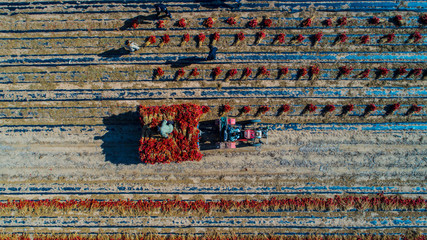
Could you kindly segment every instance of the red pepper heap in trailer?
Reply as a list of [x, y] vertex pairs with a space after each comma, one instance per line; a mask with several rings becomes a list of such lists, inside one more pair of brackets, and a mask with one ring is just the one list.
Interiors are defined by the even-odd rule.
[[[165, 163], [189, 161], [199, 161], [202, 157], [198, 144], [199, 140], [199, 130], [197, 127], [203, 114], [209, 112], [209, 107], [192, 104], [183, 104], [179, 105], [146, 107], [141, 105], [139, 108], [140, 121], [143, 128], [143, 135], [140, 141], [139, 153], [142, 162], [147, 163]], [[162, 124], [163, 120], [173, 123], [173, 130], [167, 138], [156, 136], [156, 131]], [[149, 129], [150, 134], [146, 134], [146, 129]]]

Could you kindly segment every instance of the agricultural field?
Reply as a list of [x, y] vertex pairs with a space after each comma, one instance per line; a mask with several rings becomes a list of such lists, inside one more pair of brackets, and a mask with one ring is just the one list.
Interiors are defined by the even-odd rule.
[[[318, 239], [425, 239], [427, 226], [427, 146], [426, 80], [427, 76], [427, 2], [422, 0], [272, 1], [248, 0], [235, 1], [179, 0], [164, 1], [172, 17], [156, 16], [153, 0], [72, 0], [12, 1], [0, 1], [0, 159], [0, 239]], [[260, 148], [253, 147], [221, 150], [210, 149], [193, 152], [193, 161], [167, 160], [156, 157], [141, 160], [147, 155], [143, 112], [152, 107], [194, 103], [198, 112], [190, 121], [213, 122], [221, 116], [228, 116], [240, 121], [262, 119], [261, 125], [270, 129], [268, 143]], [[126, 39], [136, 43], [141, 49], [131, 53], [122, 50]], [[217, 47], [216, 59], [206, 60], [211, 47]], [[157, 148], [158, 152], [175, 151], [170, 143], [169, 148]]]

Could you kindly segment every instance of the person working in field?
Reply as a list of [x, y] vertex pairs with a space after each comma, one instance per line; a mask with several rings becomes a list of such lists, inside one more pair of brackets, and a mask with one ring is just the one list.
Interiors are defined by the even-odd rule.
[[207, 60], [216, 60], [216, 55], [218, 48], [216, 47], [211, 47], [208, 55]]
[[167, 16], [170, 18], [171, 18], [171, 15], [167, 8], [164, 4], [155, 4], [154, 6], [156, 10], [157, 16], [158, 18], [163, 11], [166, 15]]
[[168, 138], [170, 133], [172, 133], [174, 128], [174, 122], [170, 120], [163, 120], [160, 126], [157, 127], [158, 131], [163, 138]]
[[130, 52], [134, 52], [140, 49], [140, 47], [135, 43], [128, 40], [125, 41], [124, 49]]

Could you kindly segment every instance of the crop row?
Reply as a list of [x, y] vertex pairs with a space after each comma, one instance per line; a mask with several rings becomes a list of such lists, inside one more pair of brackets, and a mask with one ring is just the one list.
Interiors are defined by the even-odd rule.
[[96, 65], [140, 65], [152, 66], [154, 64], [165, 64], [173, 67], [186, 66], [193, 64], [201, 64], [205, 65], [222, 64], [232, 65], [237, 64], [265, 64], [266, 62], [277, 64], [289, 64], [289, 62], [306, 61], [311, 61], [322, 62], [323, 64], [340, 62], [342, 64], [355, 64], [363, 62], [365, 64], [381, 64], [382, 66], [396, 63], [407, 64], [423, 64], [427, 58], [421, 52], [384, 52], [380, 53], [366, 52], [360, 52], [356, 53], [350, 52], [290, 52], [286, 54], [271, 52], [220, 52], [217, 60], [207, 61], [205, 53], [188, 53], [184, 52], [163, 54], [154, 54], [140, 53], [124, 57], [116, 56], [99, 58], [96, 54], [79, 55], [75, 56], [71, 55], [64, 55], [39, 57], [35, 58], [32, 56], [20, 56], [12, 59], [2, 58], [0, 62], [4, 67], [55, 66], [65, 66], [69, 67], [75, 65], [85, 66]]
[[[229, 70], [224, 70], [219, 67], [214, 67], [209, 75], [216, 81], [224, 71], [225, 71], [224, 81], [228, 81], [233, 79], [246, 80], [252, 75], [256, 79], [267, 78], [271, 76], [271, 71], [264, 66], [262, 66], [257, 69], [254, 75], [252, 68], [243, 68], [240, 74], [239, 74], [237, 69], [235, 68]], [[393, 71], [384, 67], [380, 67], [373, 70], [375, 79], [386, 78], [389, 72], [393, 72], [393, 78], [395, 79], [403, 76], [417, 78], [421, 77], [423, 79], [427, 75], [427, 71], [419, 68], [407, 70], [405, 67], [398, 68]], [[313, 65], [308, 68], [304, 67], [297, 69], [295, 75], [296, 79], [299, 80], [306, 76], [311, 80], [317, 80], [321, 74], [321, 70], [318, 65]], [[179, 81], [187, 75], [187, 79], [196, 78], [201, 74], [196, 67], [188, 72], [187, 74], [183, 67], [175, 72], [173, 79]], [[354, 68], [350, 66], [344, 65], [338, 69], [335, 79], [340, 79], [345, 76], [348, 77], [352, 72]], [[371, 74], [371, 69], [367, 68], [356, 74], [352, 77], [364, 79], [369, 78]], [[153, 71], [153, 79], [158, 80], [165, 75], [165, 71], [160, 67], [159, 67]], [[280, 79], [291, 73], [290, 72], [288, 67], [283, 67], [278, 69], [277, 78]]]
[[[367, 24], [371, 26], [380, 26], [387, 21], [393, 24], [397, 27], [401, 27], [406, 25], [410, 21], [414, 24], [427, 25], [427, 14], [421, 14], [417, 20], [413, 19], [405, 19], [400, 15], [396, 15], [387, 19], [388, 18], [379, 18], [375, 16], [363, 19], [364, 18], [356, 18], [354, 19], [345, 17], [337, 18], [320, 18], [312, 17], [300, 20], [295, 19], [294, 21], [286, 22], [281, 19], [265, 17], [261, 20], [254, 18], [244, 22], [238, 20], [243, 19], [239, 17], [230, 17], [226, 19], [220, 19], [209, 17], [198, 23], [198, 25], [208, 28], [215, 28], [218, 22], [227, 24], [231, 26], [239, 25], [248, 28], [259, 28], [264, 29], [284, 26], [289, 27], [292, 25], [302, 28], [307, 27], [322, 26], [327, 28], [335, 26], [344, 27], [348, 25], [358, 26]], [[166, 28], [168, 23], [174, 26], [177, 26], [181, 28], [186, 28], [189, 21], [182, 17], [179, 21], [172, 21], [158, 20], [155, 24], [158, 30]], [[129, 27], [138, 28], [139, 23], [144, 22], [143, 18], [137, 17], [130, 22]]]
[[272, 234], [266, 235], [267, 234], [251, 235], [230, 233], [224, 234], [217, 233], [213, 234], [183, 234], [179, 235], [169, 234], [141, 233], [123, 233], [107, 234], [103, 233], [93, 234], [63, 234], [30, 234], [17, 234], [0, 234], [0, 240], [425, 240], [426, 236], [415, 233], [406, 235], [402, 234], [386, 235], [388, 234], [344, 234], [340, 235], [336, 234], [308, 234], [300, 235], [296, 234], [276, 235]]
[[[401, 47], [408, 46], [420, 48], [425, 46], [425, 41], [422, 34], [416, 31], [406, 34], [389, 33], [384, 35], [378, 34], [356, 34], [344, 32], [333, 34], [328, 34], [320, 31], [315, 34], [298, 34], [268, 33], [264, 31], [260, 31], [254, 34], [240, 32], [235, 34], [229, 33], [220, 35], [217, 31], [213, 34], [201, 33], [193, 36], [188, 33], [181, 35], [174, 35], [166, 34], [159, 36], [127, 36], [126, 39], [140, 41], [145, 38], [144, 43], [136, 42], [142, 45], [147, 49], [158, 48], [159, 53], [164, 53], [166, 48], [189, 47], [193, 47], [192, 39], [197, 47], [201, 48], [205, 45], [218, 46], [222, 49], [230, 47], [238, 47], [247, 46], [254, 50], [258, 48], [274, 47], [274, 51], [279, 47], [298, 47], [302, 50], [308, 49], [307, 46], [315, 46], [344, 51], [350, 46], [369, 51], [374, 51], [388, 47]], [[126, 38], [106, 38], [100, 37], [95, 39], [95, 42], [88, 39], [79, 39], [74, 41], [71, 39], [64, 40], [60, 38], [53, 38], [43, 41], [43, 39], [33, 41], [17, 39], [13, 41], [6, 42], [3, 40], [0, 44], [3, 48], [18, 50], [25, 50], [36, 49], [40, 52], [39, 54], [33, 57], [44, 56], [41, 53], [48, 53], [53, 57], [52, 51], [59, 53], [65, 52], [70, 53], [75, 52], [85, 54], [102, 49], [105, 41], [109, 41], [109, 44], [114, 44], [118, 45], [120, 40]], [[107, 52], [100, 56], [107, 56]], [[354, 48], [353, 51], [358, 52]], [[25, 56], [27, 54], [19, 54]], [[14, 55], [14, 52], [9, 53]], [[110, 57], [113, 57], [113, 52]]]
[[[207, 68], [181, 68], [177, 70], [171, 69], [164, 69], [160, 67], [152, 70], [137, 70], [133, 71], [133, 79], [129, 79], [131, 74], [124, 71], [108, 72], [102, 72], [102, 74], [92, 77], [91, 82], [98, 79], [103, 82], [136, 81], [150, 81], [154, 80], [169, 81], [175, 81], [179, 80], [190, 81], [208, 81], [213, 79], [226, 81], [233, 80], [302, 80], [338, 80], [364, 81], [372, 79], [381, 79], [381, 81], [412, 80], [423, 79], [427, 74], [426, 70], [419, 68], [408, 68], [404, 66], [394, 69], [382, 67], [371, 69], [367, 68], [363, 69], [356, 69], [347, 65], [343, 65], [337, 69], [326, 68], [324, 69], [317, 65], [312, 66], [290, 67], [284, 67], [276, 68], [264, 66], [257, 68], [250, 67], [225, 69], [218, 67], [211, 69]], [[32, 83], [45, 81], [52, 82], [78, 82], [84, 75], [87, 80], [89, 72], [65, 72], [51, 73], [51, 76], [44, 73], [39, 73], [35, 72], [34, 74], [22, 73], [3, 73], [0, 77], [0, 82], [5, 83]], [[54, 80], [52, 76], [55, 76]]]
[[[265, 105], [235, 105], [209, 106], [212, 108], [217, 109], [220, 116], [224, 114], [242, 116], [284, 116], [291, 116], [293, 117], [310, 113], [310, 116], [352, 116], [377, 116], [386, 115], [407, 116], [411, 115], [418, 116], [427, 116], [422, 111], [423, 107], [415, 104], [410, 105], [397, 103], [385, 105], [381, 104], [356, 105], [352, 104], [330, 104], [322, 105], [310, 103], [306, 105], [296, 104], [292, 104], [288, 103], [280, 105], [275, 104]], [[41, 119], [48, 117], [52, 117], [50, 114], [58, 113], [62, 118], [104, 118], [111, 115], [111, 107], [88, 107], [26, 107], [20, 108], [16, 107], [0, 108], [0, 119], [30, 119], [34, 118]], [[134, 106], [127, 107], [119, 107], [120, 111], [134, 111]]]
[[[341, 87], [244, 87], [224, 87], [220, 89], [210, 87], [206, 88], [192, 87], [194, 88], [174, 88], [164, 89], [156, 88], [152, 89], [148, 88], [134, 89], [80, 89], [76, 90], [58, 89], [48, 91], [38, 90], [11, 90], [0, 94], [1, 99], [0, 102], [47, 101], [66, 101], [115, 100], [141, 100], [182, 99], [204, 100], [211, 99], [228, 99], [228, 101], [235, 99], [275, 98], [278, 99], [290, 98], [297, 99], [307, 98], [316, 99], [345, 99], [362, 100], [366, 102], [373, 98], [393, 100], [390, 98], [411, 99], [414, 101], [422, 100], [426, 93], [423, 87], [410, 87], [406, 88], [400, 87], [349, 87], [345, 88]], [[352, 104], [359, 104], [356, 101]]]
[[[425, 1], [411, 1], [403, 5], [399, 2], [388, 0], [374, 1], [339, 1], [329, 2], [321, 1], [319, 2], [295, 0], [291, 1], [278, 1], [272, 4], [261, 1], [252, 0], [242, 3], [239, 12], [251, 12], [263, 10], [269, 12], [275, 12], [279, 10], [290, 12], [302, 12], [310, 8], [314, 8], [321, 12], [341, 13], [350, 11], [355, 12], [374, 12], [375, 14], [381, 11], [385, 12], [392, 11], [403, 11], [424, 12], [426, 4]], [[31, 3], [31, 4], [22, 2], [16, 3], [2, 2], [3, 15], [15, 15], [19, 13], [34, 14], [79, 14], [84, 13], [88, 14], [99, 13], [118, 13], [123, 15], [132, 13], [153, 12], [153, 5], [157, 1], [145, 1], [143, 5], [138, 1], [94, 1], [66, 1], [62, 2], [54, 1], [47, 1]], [[231, 8], [236, 5], [229, 5], [224, 3], [220, 4], [214, 1], [198, 1], [181, 0], [177, 1], [168, 1], [169, 5], [169, 9], [173, 14], [180, 13], [189, 12], [193, 13], [198, 12], [205, 13], [211, 11], [210, 9], [220, 7]]]
[[100, 201], [92, 199], [80, 200], [65, 200], [63, 201], [55, 199], [35, 200], [9, 200], [0, 204], [0, 213], [6, 213], [15, 212], [23, 214], [47, 214], [57, 212], [64, 212], [75, 211], [89, 213], [97, 212], [112, 213], [123, 215], [136, 215], [157, 212], [169, 213], [178, 212], [209, 213], [213, 211], [220, 212], [232, 211], [239, 212], [253, 212], [286, 210], [301, 211], [319, 211], [352, 210], [350, 209], [363, 210], [369, 209], [378, 210], [386, 210], [401, 209], [411, 211], [411, 210], [424, 209], [427, 207], [427, 200], [420, 197], [416, 198], [404, 198], [400, 196], [388, 196], [380, 195], [371, 197], [367, 196], [346, 196], [342, 197], [337, 195], [333, 198], [322, 198], [302, 197], [262, 200], [244, 200], [240, 201], [230, 200], [210, 201], [201, 200], [191, 201], [180, 200], [176, 199], [155, 201], [151, 200], [112, 200]]
[[[385, 116], [390, 115], [401, 107], [400, 103], [396, 103], [389, 105], [385, 106]], [[321, 112], [322, 117], [328, 114], [332, 114], [336, 109], [336, 105], [329, 104], [322, 107]], [[354, 110], [354, 105], [352, 104], [342, 105], [340, 117], [348, 114]], [[302, 110], [300, 114], [311, 113], [315, 112], [318, 108], [315, 104], [307, 104]], [[374, 104], [368, 104], [365, 108], [362, 116], [367, 116], [376, 111], [378, 107]], [[280, 106], [277, 110], [276, 116], [279, 116], [290, 111], [292, 105], [286, 104]], [[263, 115], [271, 109], [269, 105], [260, 105], [256, 110], [255, 116]], [[422, 107], [414, 104], [409, 107], [404, 115], [408, 115], [422, 111]], [[224, 115], [231, 111], [233, 107], [229, 105], [223, 105], [219, 107], [219, 114]], [[238, 110], [240, 115], [248, 114], [252, 110], [250, 106], [244, 106]]]
[[[361, 18], [355, 19], [345, 17], [337, 18], [323, 18], [310, 17], [298, 22], [293, 20], [292, 23], [296, 22], [296, 26], [302, 28], [315, 26], [313, 25], [318, 25], [326, 27], [338, 26], [357, 25], [363, 24], [363, 21], [370, 25], [376, 26], [381, 25], [387, 21], [393, 24], [397, 27], [401, 27], [407, 24], [409, 19], [405, 19], [402, 15], [397, 15], [387, 18], [378, 18], [376, 15], [365, 19]], [[278, 24], [278, 19], [263, 17], [261, 21], [256, 17], [245, 22], [239, 21], [241, 17], [231, 17], [224, 19], [219, 19], [211, 17], [208, 17], [198, 24], [207, 28], [214, 28], [220, 22], [225, 23], [231, 26], [240, 25], [249, 28], [256, 28], [258, 27], [262, 29], [274, 27], [278, 25], [285, 25], [289, 26], [290, 24], [282, 21]], [[183, 28], [187, 27], [189, 20], [182, 18], [177, 21], [169, 21], [173, 26], [177, 26]], [[417, 20], [411, 19], [413, 22], [417, 22], [422, 25], [427, 25], [427, 14], [421, 14]], [[130, 27], [137, 28], [140, 23], [145, 20], [138, 17], [135, 17], [130, 24]], [[168, 21], [162, 20], [158, 20], [155, 26], [159, 29], [166, 28]]]
[[[286, 28], [301, 29], [306, 28], [310, 29], [317, 28], [322, 28], [326, 29], [331, 28], [355, 28], [359, 27], [380, 28], [402, 28], [423, 26], [427, 24], [427, 14], [411, 17], [402, 17], [402, 15], [397, 15], [390, 17], [375, 16], [369, 17], [363, 17], [359, 16], [353, 17], [325, 17], [297, 18], [285, 18], [272, 16], [260, 18], [232, 17], [220, 17], [198, 18], [187, 19], [183, 18], [179, 19], [163, 19], [157, 20], [151, 17], [142, 15], [126, 20], [120, 30], [125, 30], [131, 28], [139, 30], [158, 30], [171, 29], [175, 30], [194, 29], [228, 29], [226, 28], [253, 29], [257, 28], [266, 29], [275, 29]], [[27, 24], [33, 26], [32, 30], [44, 28], [47, 30], [62, 30], [67, 29], [71, 30], [92, 29], [110, 27], [112, 31], [119, 28], [114, 28], [122, 19], [59, 19], [48, 19], [50, 20], [22, 21], [16, 21], [9, 25], [3, 27], [14, 27], [20, 29], [28, 29]], [[83, 14], [82, 18], [87, 18]]]

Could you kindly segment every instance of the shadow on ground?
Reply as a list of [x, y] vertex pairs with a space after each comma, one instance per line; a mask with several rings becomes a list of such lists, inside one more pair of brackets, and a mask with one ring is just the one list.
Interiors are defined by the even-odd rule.
[[212, 8], [210, 9], [217, 8], [227, 8], [231, 9], [235, 6], [225, 3], [225, 1], [223, 0], [196, 0], [193, 2], [201, 4], [199, 5], [206, 8]]
[[101, 146], [106, 161], [117, 165], [120, 164], [130, 165], [137, 164], [143, 164], [139, 158], [139, 142], [142, 133], [142, 129], [139, 123], [138, 115], [136, 111], [130, 111], [128, 112], [103, 118], [103, 122], [106, 128], [106, 132], [103, 136], [95, 137], [95, 141], [101, 139], [103, 142]]
[[[135, 111], [130, 111], [128, 112], [103, 118], [103, 122], [106, 128], [106, 133], [102, 136], [95, 137], [95, 140], [102, 140], [101, 148], [105, 157], [105, 161], [110, 162], [117, 165], [122, 164], [126, 165], [145, 164], [140, 161], [139, 152], [139, 144], [142, 134], [142, 128], [139, 121], [138, 113]], [[200, 149], [202, 150], [216, 149], [216, 144], [218, 141], [218, 129], [215, 124], [215, 120], [211, 120], [209, 121], [201, 121], [199, 124], [199, 129], [205, 133], [201, 135], [200, 144]]]
[[126, 20], [123, 25], [120, 29], [122, 31], [129, 29], [130, 29], [134, 26], [131, 26], [135, 23], [139, 25], [146, 24], [151, 24], [155, 23], [153, 22], [167, 17], [165, 16], [157, 16], [157, 14], [150, 14], [150, 15], [143, 16], [145, 15], [140, 15]]
[[111, 49], [97, 55], [100, 57], [111, 58], [117, 57], [121, 57], [121, 56], [130, 54], [130, 52], [123, 48], [118, 48], [120, 49]]
[[199, 129], [202, 133], [200, 137], [199, 143], [200, 149], [201, 151], [205, 150], [216, 149], [217, 142], [219, 141], [219, 130], [215, 123], [215, 120], [209, 120], [205, 121], [200, 121], [199, 124]]
[[171, 68], [181, 68], [189, 66], [193, 64], [199, 64], [205, 61], [207, 61], [206, 58], [193, 56], [195, 57], [189, 57], [181, 58], [175, 61], [167, 60], [165, 64], [171, 66]]

